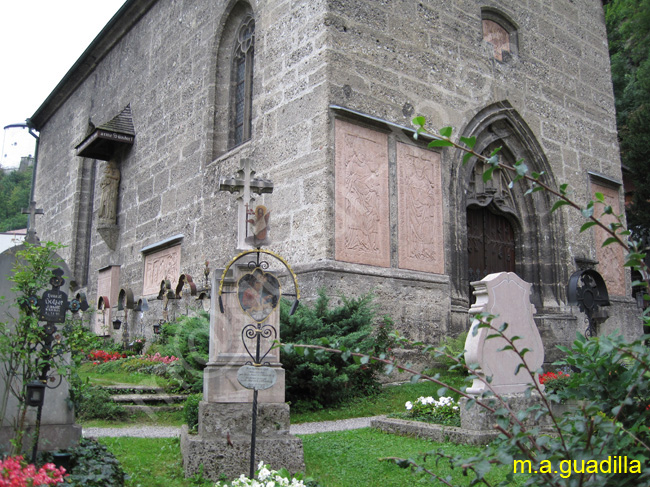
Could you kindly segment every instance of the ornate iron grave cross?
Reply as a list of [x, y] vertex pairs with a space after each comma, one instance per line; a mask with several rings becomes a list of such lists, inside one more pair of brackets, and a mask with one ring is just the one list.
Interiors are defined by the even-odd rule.
[[610, 306], [610, 302], [606, 285], [601, 275], [596, 271], [591, 269], [575, 271], [570, 277], [567, 290], [568, 304], [579, 306], [580, 311], [586, 314], [587, 327], [585, 331], [585, 336], [590, 337], [597, 335], [597, 326], [605, 321], [610, 316], [602, 307]]
[[[62, 350], [54, 352], [54, 343], [61, 344], [61, 338], [57, 333], [57, 323], [65, 323], [67, 310], [74, 313], [87, 310], [89, 306], [85, 299], [80, 300], [76, 299], [69, 301], [66, 293], [59, 289], [64, 284], [63, 269], [57, 268], [53, 270], [50, 282], [52, 289], [44, 291], [41, 297], [33, 296], [28, 298], [29, 307], [38, 309], [38, 320], [46, 322], [41, 335], [41, 340], [34, 347], [41, 347], [43, 363], [38, 380], [48, 388], [53, 389], [60, 385], [63, 379], [60, 374], [58, 383], [50, 385], [56, 381], [55, 377], [49, 375], [53, 358], [61, 354]], [[37, 427], [34, 442], [32, 457], [32, 463], [36, 457], [43, 401], [40, 401], [37, 412]]]

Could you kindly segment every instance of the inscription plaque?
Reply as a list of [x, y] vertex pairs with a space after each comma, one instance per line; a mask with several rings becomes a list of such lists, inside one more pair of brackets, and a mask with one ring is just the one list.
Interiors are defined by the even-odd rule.
[[61, 291], [55, 290], [50, 290], [44, 292], [40, 301], [39, 314], [39, 321], [45, 321], [53, 323], [64, 323], [66, 312], [68, 308], [68, 303], [67, 294]]
[[275, 385], [277, 378], [276, 371], [270, 367], [257, 367], [250, 365], [244, 365], [238, 370], [237, 377], [240, 384], [247, 389], [262, 390], [269, 389]]

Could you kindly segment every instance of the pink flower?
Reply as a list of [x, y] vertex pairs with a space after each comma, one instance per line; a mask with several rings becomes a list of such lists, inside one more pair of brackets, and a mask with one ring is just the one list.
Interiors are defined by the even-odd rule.
[[66, 475], [64, 467], [58, 468], [52, 463], [46, 464], [37, 471], [33, 464], [27, 464], [21, 455], [16, 457], [8, 457], [0, 462], [0, 487], [31, 487], [35, 485], [54, 485], [63, 482], [63, 477]]

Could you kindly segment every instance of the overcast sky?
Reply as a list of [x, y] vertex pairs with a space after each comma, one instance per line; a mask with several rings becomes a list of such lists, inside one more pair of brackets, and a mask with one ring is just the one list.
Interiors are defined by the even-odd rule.
[[20, 157], [33, 154], [35, 139], [22, 129], [2, 130], [7, 125], [21, 123], [33, 115], [88, 46], [126, 0], [2, 0], [0, 4], [0, 132], [0, 142], [2, 149], [0, 163], [4, 168], [19, 164]]

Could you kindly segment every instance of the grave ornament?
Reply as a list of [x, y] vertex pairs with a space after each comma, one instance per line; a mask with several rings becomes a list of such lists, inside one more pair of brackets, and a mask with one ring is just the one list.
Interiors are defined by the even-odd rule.
[[586, 337], [596, 336], [597, 332], [597, 325], [604, 322], [610, 315], [602, 308], [610, 305], [607, 288], [603, 278], [598, 272], [592, 269], [575, 271], [570, 277], [567, 290], [568, 304], [579, 306], [580, 311], [586, 314], [587, 327], [585, 333]]
[[[85, 298], [81, 301], [75, 298], [69, 301], [67, 294], [60, 289], [64, 285], [63, 270], [58, 268], [53, 270], [53, 275], [49, 281], [53, 289], [44, 291], [41, 297], [33, 296], [28, 297], [28, 306], [38, 309], [38, 320], [47, 322], [44, 327], [41, 342], [35, 345], [41, 348], [43, 361], [38, 380], [48, 388], [53, 389], [61, 384], [63, 377], [57, 374], [55, 369], [51, 375], [52, 361], [60, 353], [57, 349], [61, 342], [60, 337], [57, 333], [57, 323], [65, 323], [67, 310], [74, 313], [87, 310], [89, 306]], [[38, 405], [35, 436], [32, 455], [32, 462], [36, 462], [40, 426], [44, 396], [42, 395]]]

